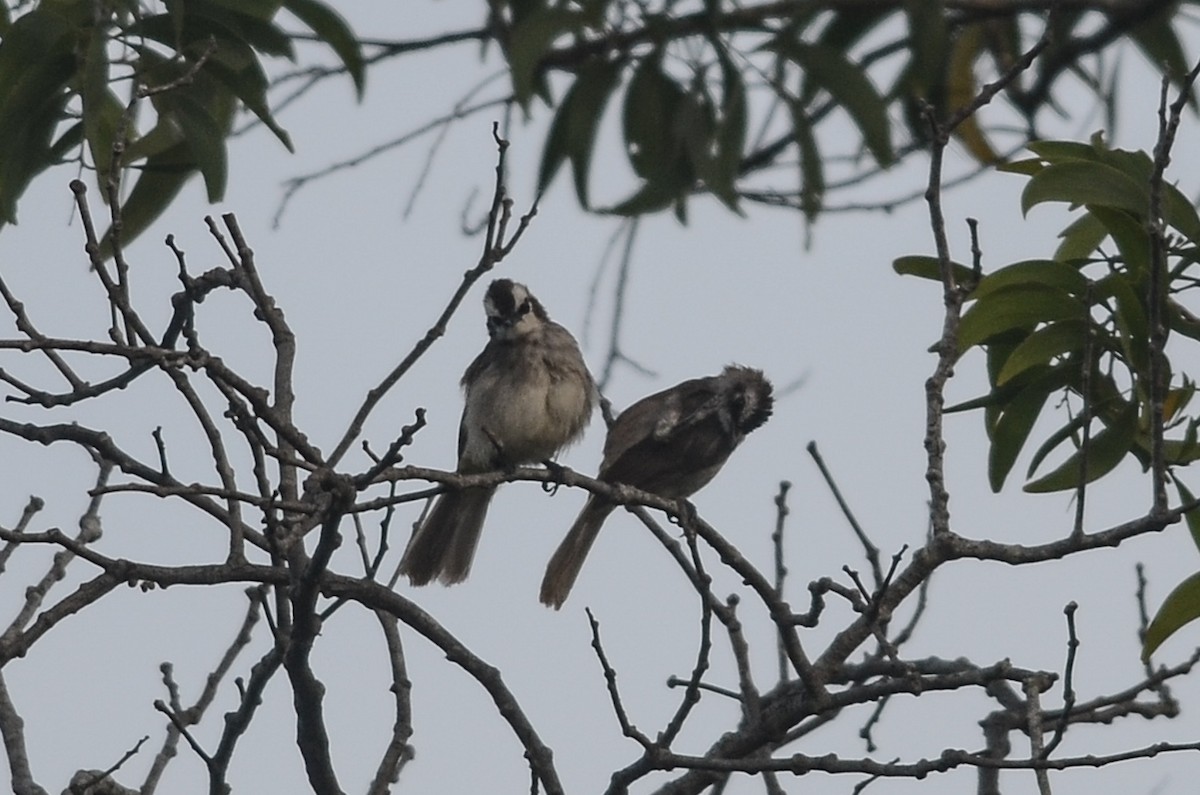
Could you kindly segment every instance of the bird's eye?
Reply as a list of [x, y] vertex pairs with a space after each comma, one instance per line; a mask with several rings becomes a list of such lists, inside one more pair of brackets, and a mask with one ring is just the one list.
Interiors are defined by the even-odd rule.
[[527, 298], [520, 306], [517, 311], [518, 316], [523, 316], [529, 313], [532, 308], [531, 303]]

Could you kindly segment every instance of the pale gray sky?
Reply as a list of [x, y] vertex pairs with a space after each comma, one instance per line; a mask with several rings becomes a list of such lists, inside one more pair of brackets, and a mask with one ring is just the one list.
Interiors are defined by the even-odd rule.
[[[822, 216], [808, 250], [795, 214], [750, 207], [742, 220], [711, 200], [697, 200], [686, 229], [667, 216], [643, 223], [623, 334], [625, 351], [658, 375], [650, 378], [622, 368], [608, 393], [618, 407], [685, 378], [714, 373], [731, 360], [763, 368], [779, 387], [807, 373], [805, 386], [778, 403], [772, 422], [748, 439], [716, 480], [693, 499], [700, 513], [767, 569], [778, 481], [793, 482], [788, 540], [792, 600], [803, 605], [808, 581], [863, 565], [861, 553], [803, 448], [815, 439], [861, 521], [886, 555], [921, 543], [926, 528], [922, 392], [942, 318], [938, 288], [891, 272], [895, 256], [933, 252], [925, 206], [916, 202], [893, 213]], [[427, 140], [316, 184], [296, 196], [277, 231], [271, 225], [285, 179], [360, 151], [437, 115], [500, 63], [467, 45], [372, 70], [364, 104], [355, 106], [348, 82], [331, 82], [281, 115], [298, 148], [291, 157], [262, 129], [234, 143], [227, 200], [210, 209], [197, 181], [131, 249], [135, 296], [161, 326], [176, 288], [174, 259], [160, 240], [173, 232], [194, 273], [222, 262], [201, 218], [235, 211], [264, 277], [299, 337], [298, 419], [321, 449], [331, 449], [363, 397], [429, 326], [478, 254], [479, 241], [458, 231], [465, 202], [478, 214], [491, 190], [495, 153], [487, 114], [452, 127], [411, 217], [400, 217], [427, 153]], [[613, 515], [563, 612], [546, 611], [536, 600], [542, 569], [585, 496], [566, 488], [550, 499], [534, 484], [513, 484], [496, 497], [471, 579], [456, 588], [399, 589], [500, 670], [550, 747], [568, 791], [596, 792], [641, 750], [620, 736], [591, 647], [583, 606], [595, 611], [631, 717], [645, 731], [659, 730], [680, 697], [663, 682], [691, 670], [698, 629], [694, 595], [665, 553], [631, 516]], [[241, 588], [118, 592], [59, 627], [4, 673], [26, 724], [35, 775], [54, 792], [77, 767], [106, 768], [144, 735], [161, 736], [159, 662], [171, 660], [186, 699], [194, 696], [241, 619]], [[1147, 562], [1154, 604], [1200, 560], [1182, 528], [1063, 564], [1015, 570], [968, 562], [948, 567], [933, 581], [930, 612], [907, 652], [1061, 670], [1065, 651], [1064, 603], [1079, 601], [1080, 654], [1076, 684], [1081, 698], [1114, 692], [1139, 679], [1133, 563]], [[404, 633], [413, 692], [416, 759], [404, 769], [400, 792], [523, 792], [529, 775], [519, 747], [480, 687], [414, 633]], [[45, 334], [102, 337], [107, 319], [72, 217], [68, 170], [40, 176], [20, 206], [20, 225], [0, 234], [0, 267]], [[554, 318], [576, 332], [594, 369], [602, 365], [613, 270], [606, 275], [591, 338], [582, 340], [589, 288], [614, 221], [581, 215], [564, 172], [502, 273], [529, 285]], [[347, 792], [361, 792], [374, 771], [392, 720], [384, 647], [373, 617], [348, 608], [326, 627], [313, 663], [324, 682], [336, 764]], [[381, 450], [420, 405], [430, 420], [406, 460], [451, 469], [459, 411], [458, 377], [486, 339], [477, 288], [442, 339], [375, 412], [365, 435]], [[973, 412], [948, 419], [948, 475], [956, 530], [1010, 542], [1040, 542], [1067, 533], [1074, 511], [1067, 497], [1021, 495], [1016, 477], [1001, 496], [988, 492], [982, 418]], [[965, 217], [979, 218], [985, 268], [1053, 253], [1066, 211], [1042, 205], [1022, 220], [1017, 202], [1023, 178], [996, 174], [945, 195], [954, 256], [969, 260]], [[221, 529], [177, 505], [122, 495], [105, 501], [105, 552], [168, 564], [219, 559], [225, 548]], [[36, 527], [74, 527], [94, 473], [73, 447], [42, 448], [0, 436], [0, 522], [11, 526], [31, 493], [48, 500]], [[153, 458], [152, 428], [164, 425], [173, 468], [212, 480], [178, 401], [166, 386], [147, 376], [131, 389], [70, 411], [68, 418], [109, 429], [134, 451]], [[992, 707], [962, 695], [893, 702], [876, 731], [880, 759], [933, 757], [949, 746], [981, 747], [977, 721]], [[234, 792], [303, 791], [286, 679], [278, 677], [231, 770]], [[201, 307], [198, 328], [210, 349], [265, 381], [269, 341], [239, 296], [216, 294]], [[1199, 759], [1180, 755], [1061, 778], [1063, 791], [1191, 793], [1200, 770]], [[1200, 688], [1191, 680], [1176, 685], [1184, 717], [1070, 732], [1061, 753], [1070, 755], [1193, 738]], [[463, 4], [422, 3], [419, 11], [358, 1], [339, 4], [362, 35], [412, 37], [479, 21]], [[1158, 85], [1139, 56], [1127, 51], [1122, 126], [1111, 139], [1124, 148], [1151, 148]], [[1089, 493], [1088, 528], [1098, 529], [1141, 514], [1150, 488], [1129, 464]], [[510, 189], [519, 211], [530, 204], [547, 113], [511, 130]], [[676, 747], [698, 754], [737, 719], [733, 705], [708, 695]], [[860, 756], [862, 712], [796, 746], [795, 751]], [[0, 579], [0, 603], [14, 606], [51, 551], [26, 548]], [[207, 791], [202, 764], [184, 747], [159, 791], [187, 795]], [[775, 658], [769, 626], [746, 607], [760, 687], [770, 687]], [[962, 792], [974, 786], [971, 771], [922, 781], [878, 782], [877, 792]], [[1172, 174], [1195, 196], [1196, 119], [1187, 117]], [[925, 163], [918, 158], [867, 191], [904, 194], [925, 184]], [[562, 462], [594, 473], [603, 436], [599, 421]], [[951, 399], [973, 397], [986, 389], [976, 353], [961, 364]], [[229, 682], [196, 736], [212, 744], [235, 695]], [[623, 165], [596, 163], [596, 196], [615, 198]], [[849, 792], [852, 781], [783, 779], [788, 791]], [[1162, 662], [1186, 657], [1197, 636], [1190, 628], [1162, 648]], [[815, 650], [848, 613], [836, 604], [807, 641]], [[711, 682], [732, 685], [730, 657], [719, 638]], [[335, 568], [357, 573], [356, 552], [349, 542], [335, 556]], [[117, 778], [138, 782], [152, 754], [144, 751]], [[242, 676], [269, 642], [262, 631], [237, 668]], [[1082, 138], [1102, 123], [1075, 120], [1061, 133]], [[6, 415], [44, 422], [44, 413], [6, 404]], [[397, 516], [393, 548], [401, 548], [412, 511]], [[1034, 791], [1032, 775], [1012, 774], [1012, 792]], [[93, 572], [77, 563], [57, 595]], [[761, 791], [744, 781], [729, 792]]]

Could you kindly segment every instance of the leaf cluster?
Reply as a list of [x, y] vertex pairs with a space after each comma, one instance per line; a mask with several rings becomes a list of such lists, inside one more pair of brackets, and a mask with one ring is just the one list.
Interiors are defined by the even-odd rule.
[[[810, 221], [826, 208], [830, 192], [848, 188], [928, 145], [929, 115], [944, 120], [969, 103], [987, 79], [1004, 73], [1032, 43], [1049, 32], [1051, 44], [1030, 73], [1004, 87], [1008, 118], [990, 124], [975, 115], [960, 123], [954, 134], [980, 166], [1004, 161], [1004, 154], [1038, 138], [1037, 121], [1046, 110], [1059, 115], [1058, 93], [1087, 86], [1111, 119], [1116, 115], [1116, 68], [1102, 54], [1127, 39], [1174, 81], [1188, 71], [1179, 31], [1185, 3], [1148, 2], [1114, 10], [1110, 4], [1075, 4], [1046, 15], [1054, 4], [1019, 4], [997, 11], [995, 4], [884, 2], [870, 4], [764, 3], [729, 5], [713, 1], [687, 12], [674, 2], [649, 3], [603, 0], [567, 4], [542, 0], [511, 0], [492, 4], [493, 25], [508, 63], [515, 100], [529, 113], [538, 101], [554, 108], [554, 118], [543, 149], [539, 186], [545, 188], [568, 162], [580, 206], [596, 212], [635, 216], [671, 209], [684, 221], [688, 196], [709, 193], [735, 212], [746, 198], [798, 208]], [[604, 112], [619, 100], [621, 142], [634, 182], [615, 203], [595, 204], [588, 184]], [[795, 189], [760, 188], [752, 177], [782, 168], [796, 169]], [[858, 140], [846, 136], [847, 121]]]
[[[358, 41], [334, 8], [318, 0], [168, 0], [162, 6], [130, 0], [98, 4], [84, 0], [44, 0], [16, 18], [0, 19], [0, 225], [16, 222], [18, 201], [31, 180], [46, 168], [69, 161], [94, 172], [103, 197], [122, 202], [122, 235], [129, 240], [156, 219], [191, 176], [201, 174], [210, 202], [222, 199], [228, 180], [227, 148], [236, 112], [242, 108], [257, 117], [291, 151], [290, 136], [275, 119], [268, 104], [265, 58], [294, 58], [297, 37], [280, 25], [280, 16], [295, 18], [338, 55], [361, 95], [365, 70]], [[134, 182], [123, 197], [118, 189], [123, 172], [136, 172]]]
[[[1000, 491], [1041, 417], [1062, 416], [1054, 407], [1066, 405], [1066, 421], [1047, 434], [1030, 457], [1024, 489], [1033, 493], [1070, 490], [1103, 477], [1129, 456], [1149, 468], [1151, 449], [1151, 237], [1150, 196], [1153, 161], [1147, 153], [1110, 149], [1098, 135], [1089, 143], [1053, 141], [1031, 143], [1032, 158], [1014, 162], [1003, 169], [1029, 177], [1021, 199], [1024, 212], [1043, 202], [1062, 202], [1081, 212], [1060, 235], [1060, 244], [1050, 259], [1015, 262], [982, 276], [969, 292], [958, 335], [960, 354], [978, 347], [986, 356], [990, 392], [949, 410], [982, 409], [990, 442], [988, 474], [993, 490]], [[1195, 286], [1200, 219], [1190, 201], [1173, 185], [1162, 185], [1164, 223], [1172, 233], [1168, 245], [1166, 325], [1169, 332], [1200, 340], [1200, 328], [1183, 303], [1184, 294]], [[1164, 355], [1164, 417], [1172, 434], [1164, 446], [1167, 466], [1185, 466], [1200, 457], [1197, 435], [1200, 420], [1185, 413], [1196, 384], [1186, 372], [1172, 378], [1171, 358]], [[939, 279], [936, 259], [925, 257], [902, 257], [894, 265], [899, 272]], [[1053, 468], [1034, 478], [1049, 457], [1065, 444], [1074, 451]], [[971, 269], [955, 264], [957, 282], [972, 284]]]

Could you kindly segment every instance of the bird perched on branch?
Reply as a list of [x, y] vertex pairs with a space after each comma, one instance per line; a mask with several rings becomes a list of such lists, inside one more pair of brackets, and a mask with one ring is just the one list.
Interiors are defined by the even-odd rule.
[[[773, 408], [772, 385], [759, 370], [731, 365], [715, 376], [689, 380], [635, 402], [620, 415], [609, 429], [598, 479], [628, 485], [675, 500], [688, 497], [710, 482], [746, 435], [766, 422]], [[592, 494], [550, 561], [541, 586], [540, 600], [549, 607], [562, 608], [605, 519], [618, 506], [601, 495]]]
[[[459, 432], [457, 473], [466, 474], [480, 473], [546, 461], [583, 434], [595, 405], [596, 388], [575, 339], [564, 327], [550, 320], [544, 308], [523, 284], [500, 278], [491, 283], [483, 300], [490, 340], [461, 378], [465, 401]], [[438, 497], [425, 521], [414, 533], [401, 559], [400, 570], [415, 585], [424, 585], [436, 579], [449, 586], [467, 578], [490, 501], [498, 487], [488, 486], [448, 490]]]

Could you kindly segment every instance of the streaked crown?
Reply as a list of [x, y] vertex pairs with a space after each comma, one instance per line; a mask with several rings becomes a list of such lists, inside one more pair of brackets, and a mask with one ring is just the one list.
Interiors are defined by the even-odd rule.
[[724, 370], [721, 377], [723, 384], [722, 390], [726, 404], [729, 408], [734, 427], [742, 434], [747, 434], [763, 425], [771, 416], [774, 402], [772, 385], [759, 370], [738, 365], [728, 365]]
[[548, 321], [548, 316], [541, 304], [528, 290], [526, 286], [508, 279], [496, 279], [489, 287], [484, 298], [484, 304], [489, 335], [493, 338], [510, 339], [520, 336]]

